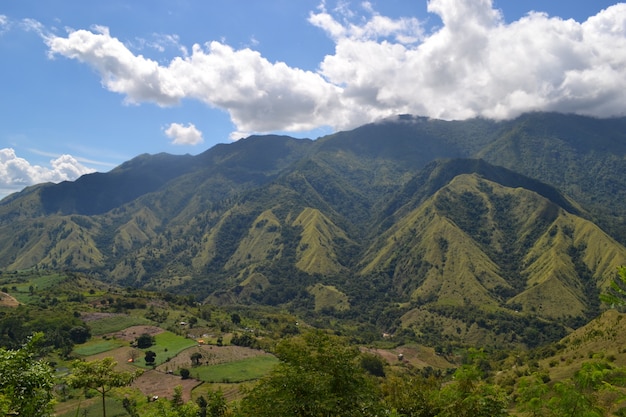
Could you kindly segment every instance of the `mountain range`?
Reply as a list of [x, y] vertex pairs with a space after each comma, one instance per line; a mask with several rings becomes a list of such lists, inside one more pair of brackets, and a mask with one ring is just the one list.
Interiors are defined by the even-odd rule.
[[485, 120], [447, 121], [404, 115], [312, 140], [278, 136], [255, 136], [214, 147], [198, 155], [140, 155], [107, 173], [88, 174], [72, 182], [31, 186], [0, 201], [0, 269], [65, 269], [85, 273], [107, 282], [192, 295], [199, 301], [221, 304], [269, 305], [296, 310], [310, 316], [354, 320], [383, 331], [440, 342], [451, 341], [533, 346], [560, 337], [596, 316], [602, 308], [598, 296], [615, 276], [617, 267], [626, 263], [626, 176], [626, 118], [601, 119], [553, 113], [530, 113], [508, 121]]

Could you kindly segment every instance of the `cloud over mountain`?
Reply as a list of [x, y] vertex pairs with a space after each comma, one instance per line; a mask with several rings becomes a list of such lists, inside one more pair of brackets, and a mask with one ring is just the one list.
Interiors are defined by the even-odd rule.
[[63, 155], [50, 161], [50, 168], [30, 164], [26, 159], [17, 156], [15, 152], [12, 148], [0, 149], [0, 196], [10, 192], [17, 191], [25, 186], [37, 183], [50, 182], [59, 182], [67, 180], [74, 180], [84, 174], [93, 172], [93, 170], [85, 167], [73, 157], [69, 155]]
[[195, 145], [203, 142], [202, 132], [197, 129], [194, 124], [190, 124], [186, 126], [178, 123], [171, 123], [163, 132], [171, 139], [173, 144], [178, 145]]
[[343, 129], [393, 114], [408, 113], [448, 119], [462, 119], [471, 117], [510, 118], [524, 112], [538, 110], [570, 112], [598, 116], [626, 115], [626, 103], [619, 94], [626, 86], [626, 4], [615, 4], [582, 23], [533, 12], [517, 21], [506, 23], [500, 11], [495, 9], [491, 0], [430, 0], [427, 10], [441, 19], [442, 25], [426, 34], [418, 19], [409, 17], [394, 19], [379, 15], [368, 2], [363, 4], [366, 19], [358, 19], [345, 8], [328, 11], [323, 5], [309, 16], [309, 22], [323, 30], [335, 43], [334, 53], [325, 57], [316, 72], [293, 67], [284, 62], [271, 62], [259, 52], [248, 48], [238, 50], [218, 40], [192, 46], [190, 55], [181, 47], [181, 55], [164, 64], [134, 53], [104, 27], [71, 31], [66, 36], [46, 35], [50, 56], [62, 56], [86, 63], [97, 71], [106, 89], [123, 95], [128, 103], [152, 102], [160, 106], [173, 106], [183, 99], [194, 99], [227, 111], [238, 130], [243, 132], [300, 131], [325, 126]]

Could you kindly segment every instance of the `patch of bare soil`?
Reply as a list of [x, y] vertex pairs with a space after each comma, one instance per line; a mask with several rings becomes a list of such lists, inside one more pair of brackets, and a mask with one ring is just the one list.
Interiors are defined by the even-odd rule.
[[191, 390], [203, 382], [193, 379], [188, 379], [184, 380], [179, 376], [165, 373], [155, 370], [149, 370], [144, 372], [141, 376], [134, 381], [131, 386], [138, 389], [147, 396], [152, 397], [157, 396], [160, 398], [172, 398], [174, 393], [174, 388], [180, 385], [182, 388], [184, 402], [191, 400]]
[[[140, 390], [144, 395], [152, 397], [157, 396], [161, 397], [172, 398], [174, 392], [174, 388], [180, 384], [183, 388], [183, 400], [188, 401], [191, 397], [191, 390], [202, 382], [194, 379], [182, 380], [180, 376], [165, 373], [165, 372], [154, 370], [144, 370], [143, 374], [134, 381], [131, 386]], [[117, 362], [116, 371], [134, 372], [140, 369], [128, 361], [131, 357], [134, 349], [130, 347], [123, 347], [87, 357], [86, 359], [90, 361], [103, 359], [107, 357], [111, 357]]]
[[429, 366], [436, 368], [444, 369], [455, 366], [443, 357], [435, 354], [434, 349], [426, 347], [402, 346], [397, 348], [389, 350], [383, 349], [379, 349], [363, 348], [362, 350], [366, 352], [378, 355], [388, 363], [392, 365], [400, 363], [407, 363], [417, 368], [423, 368]]
[[158, 327], [154, 326], [139, 325], [137, 326], [132, 326], [123, 330], [109, 335], [110, 336], [130, 342], [133, 341], [143, 334], [148, 334], [152, 336], [164, 332], [164, 330]]
[[[238, 346], [224, 346], [198, 345], [187, 349], [165, 363], [152, 370], [147, 370], [130, 385], [138, 389], [145, 395], [151, 397], [157, 396], [161, 398], [172, 398], [176, 386], [183, 386], [183, 399], [188, 402], [191, 398], [191, 393], [193, 389], [203, 382], [192, 378], [184, 380], [179, 375], [174, 375], [170, 372], [183, 368], [193, 369], [191, 355], [197, 352], [201, 353], [202, 357], [199, 362], [200, 365], [211, 365], [235, 361], [262, 355], [271, 355], [267, 352]], [[133, 372], [139, 369], [128, 361], [137, 350], [129, 346], [115, 349], [85, 358], [90, 361], [107, 357], [112, 357], [117, 363], [117, 370]], [[153, 326], [133, 326], [110, 335], [122, 340], [133, 341], [142, 334], [147, 333], [153, 335], [163, 332], [163, 329]], [[228, 394], [234, 397], [238, 394], [238, 384], [231, 384]]]
[[0, 306], [7, 307], [15, 307], [19, 306], [19, 303], [16, 299], [10, 295], [4, 292], [0, 292]]
[[133, 372], [141, 368], [139, 368], [128, 361], [133, 355], [133, 351], [137, 351], [133, 347], [126, 346], [122, 347], [86, 357], [85, 359], [88, 361], [99, 360], [109, 357], [113, 358], [117, 363], [116, 369], [122, 371], [126, 371]]

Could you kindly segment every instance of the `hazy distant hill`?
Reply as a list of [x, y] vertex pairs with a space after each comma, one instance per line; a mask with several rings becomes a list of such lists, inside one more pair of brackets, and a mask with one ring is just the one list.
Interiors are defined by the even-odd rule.
[[[311, 141], [281, 136], [255, 136], [227, 145], [218, 145], [197, 156], [142, 155], [109, 172], [86, 175], [73, 182], [36, 185], [0, 201], [0, 269], [11, 270], [31, 267], [80, 270], [122, 284], [189, 293], [216, 303], [259, 303], [368, 320], [382, 329], [428, 335], [428, 327], [438, 326], [442, 339], [470, 341], [479, 338], [497, 343], [534, 343], [563, 336], [566, 327], [581, 325], [599, 312], [598, 293], [626, 260], [625, 201], [626, 189], [626, 118], [604, 120], [558, 114], [534, 113], [510, 121], [498, 122], [478, 119], [454, 123], [406, 115]], [[524, 329], [544, 330], [541, 337]]]

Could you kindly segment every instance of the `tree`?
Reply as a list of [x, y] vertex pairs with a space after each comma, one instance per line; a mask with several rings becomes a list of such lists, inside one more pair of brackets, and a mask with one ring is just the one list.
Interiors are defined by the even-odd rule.
[[185, 368], [181, 368], [179, 371], [182, 379], [189, 379], [190, 375], [190, 373], [189, 369]]
[[184, 404], [183, 395], [183, 388], [181, 385], [177, 385], [174, 389], [174, 393], [172, 399], [171, 398], [171, 403], [174, 408], [178, 408], [182, 406]]
[[144, 333], [137, 338], [137, 347], [141, 349], [143, 349], [151, 347], [154, 343], [154, 337], [146, 333]]
[[489, 384], [482, 380], [482, 372], [477, 365], [464, 365], [455, 372], [454, 377], [454, 382], [443, 387], [439, 393], [438, 403], [441, 410], [436, 417], [504, 417], [509, 415], [506, 409], [509, 401], [503, 389], [496, 385]]
[[69, 331], [69, 336], [73, 343], [78, 344], [82, 344], [86, 342], [91, 336], [91, 334], [88, 328], [81, 326], [73, 326]]
[[36, 354], [38, 345], [43, 339], [43, 333], [35, 333], [20, 349], [12, 350], [6, 350], [0, 347], [0, 415], [18, 415], [24, 417], [34, 417], [49, 416], [51, 411], [52, 389], [54, 385], [52, 368], [46, 363], [38, 358]]
[[68, 384], [74, 388], [93, 389], [101, 394], [102, 401], [103, 417], [106, 417], [105, 395], [115, 387], [123, 387], [128, 385], [141, 374], [141, 370], [134, 373], [114, 371], [117, 364], [112, 358], [103, 358], [105, 359], [86, 362], [78, 361], [74, 361], [72, 373], [68, 379]]
[[197, 351], [197, 352], [192, 353], [190, 356], [191, 361], [193, 366], [197, 366], [200, 365], [200, 361], [201, 361], [203, 357], [202, 353]]
[[600, 295], [601, 301], [612, 306], [626, 306], [626, 266], [619, 266], [618, 269], [618, 273], [611, 283], [606, 293]]
[[615, 368], [605, 362], [584, 362], [573, 377], [549, 385], [539, 373], [520, 379], [517, 394], [518, 410], [524, 412], [529, 416], [572, 417], [601, 417], [610, 414], [619, 401], [610, 401], [603, 406], [602, 399], [611, 399], [603, 394], [612, 393], [620, 397], [618, 386], [624, 386], [626, 370], [621, 368]]
[[241, 407], [244, 415], [253, 415], [258, 417], [289, 416], [306, 417], [311, 416], [366, 416], [375, 415], [380, 398], [379, 393], [373, 381], [359, 365], [360, 354], [357, 348], [351, 346], [340, 338], [326, 334], [320, 331], [313, 331], [300, 336], [281, 341], [276, 348], [276, 354], [280, 362], [269, 375], [251, 390], [247, 392], [241, 403]]
[[155, 363], [156, 357], [156, 353], [152, 351], [147, 351], [146, 350], [144, 359], [147, 365], [152, 365]]
[[226, 399], [221, 391], [208, 391], [207, 395], [208, 399], [206, 402], [206, 411], [209, 417], [222, 417], [226, 415], [228, 408], [227, 404]]
[[373, 354], [367, 353], [362, 355], [361, 361], [360, 363], [364, 370], [374, 376], [383, 377], [385, 376], [384, 361], [380, 356]]

